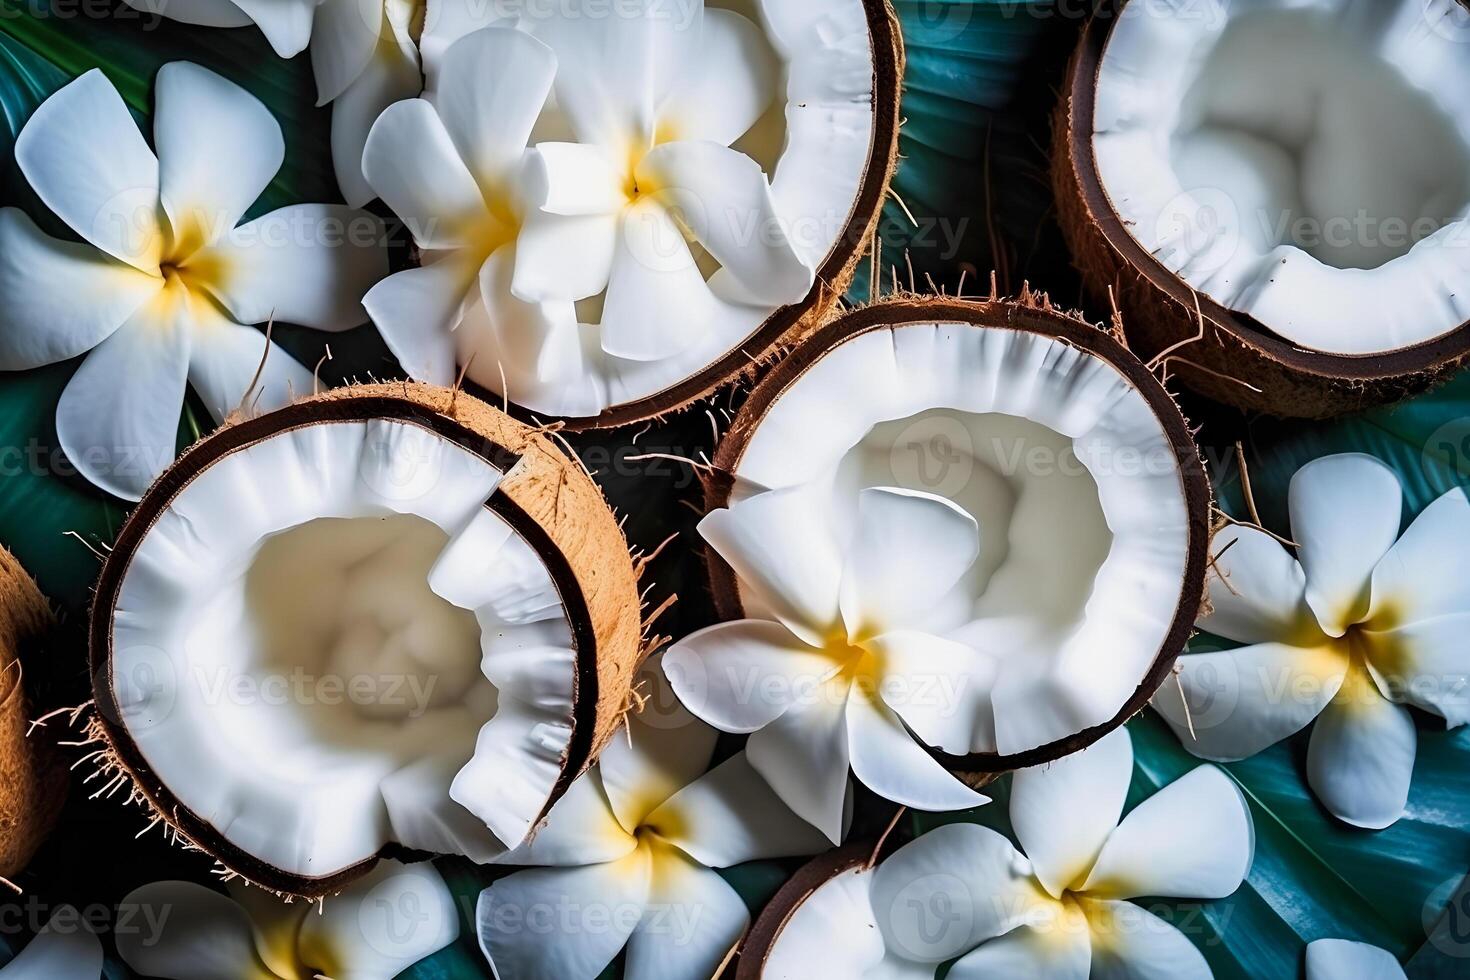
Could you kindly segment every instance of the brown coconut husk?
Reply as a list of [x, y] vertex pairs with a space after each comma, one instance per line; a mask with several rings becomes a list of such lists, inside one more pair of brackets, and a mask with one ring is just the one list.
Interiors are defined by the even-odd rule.
[[[651, 396], [609, 408], [596, 417], [564, 418], [567, 430], [575, 432], [615, 428], [656, 419], [679, 412], [729, 386], [754, 380], [760, 369], [821, 326], [839, 304], [872, 242], [898, 161], [901, 93], [905, 61], [904, 42], [899, 20], [889, 0], [863, 0], [874, 57], [874, 126], [867, 165], [859, 194], [834, 247], [816, 271], [816, 281], [806, 299], [775, 311], [738, 347], [684, 381]], [[512, 406], [517, 415], [528, 418], [533, 414]]]
[[466, 393], [417, 383], [357, 385], [328, 391], [259, 417], [233, 419], [188, 450], [150, 489], [126, 521], [103, 567], [93, 606], [90, 653], [97, 710], [90, 733], [104, 743], [101, 767], [118, 787], [129, 786], [131, 800], [146, 805], [180, 842], [208, 853], [233, 874], [287, 897], [317, 898], [336, 893], [371, 870], [378, 860], [403, 851], [394, 844], [364, 863], [326, 877], [295, 876], [265, 864], [229, 843], [216, 829], [184, 806], [150, 770], [120, 720], [111, 678], [113, 616], [119, 591], [135, 551], [154, 522], [179, 492], [220, 458], [289, 429], [334, 422], [389, 419], [421, 426], [482, 456], [507, 474], [486, 506], [508, 522], [546, 562], [568, 615], [578, 659], [574, 701], [573, 733], [559, 780], [539, 819], [545, 816], [575, 778], [588, 768], [621, 724], [630, 703], [633, 678], [642, 654], [642, 625], [637, 577], [624, 535], [597, 486], [575, 458], [561, 449], [546, 429], [528, 427]]
[[32, 731], [30, 708], [23, 684], [22, 656], [52, 627], [53, 619], [49, 603], [10, 551], [0, 548], [0, 879], [13, 880], [23, 871], [53, 826], [66, 797], [67, 773], [53, 748]]
[[1254, 318], [1230, 310], [1195, 291], [1138, 244], [1111, 205], [1097, 170], [1092, 138], [1097, 81], [1102, 54], [1124, 0], [1106, 0], [1086, 25], [1070, 64], [1053, 122], [1052, 174], [1060, 222], [1078, 268], [1094, 300], [1104, 304], [1113, 294], [1126, 317], [1129, 343], [1146, 360], [1171, 350], [1170, 367], [1183, 382], [1203, 396], [1240, 409], [1287, 417], [1322, 419], [1398, 400], [1444, 382], [1470, 359], [1470, 321], [1432, 341], [1390, 352], [1355, 357], [1307, 351], [1283, 339]]
[[[1045, 764], [1086, 748], [1142, 711], [1161, 684], [1170, 677], [1177, 658], [1192, 635], [1205, 597], [1214, 517], [1212, 488], [1190, 427], [1175, 400], [1152, 368], [1127, 348], [1118, 321], [1104, 328], [1075, 315], [1055, 308], [1045, 295], [1026, 290], [1016, 299], [963, 300], [942, 296], [904, 295], [863, 307], [832, 321], [772, 369], [752, 391], [716, 451], [711, 469], [703, 475], [707, 511], [728, 506], [739, 466], [754, 433], [775, 401], [819, 360], [841, 344], [864, 333], [915, 323], [935, 322], [971, 324], [977, 328], [999, 327], [1044, 334], [1101, 358], [1119, 370], [1145, 398], [1166, 430], [1179, 465], [1189, 520], [1189, 554], [1171, 624], [1152, 665], [1134, 693], [1110, 721], [1049, 744], [1018, 754], [976, 753], [958, 756], [929, 748], [930, 753], [966, 784], [978, 790], [1005, 772]], [[722, 621], [746, 618], [736, 576], [728, 564], [711, 548], [704, 549], [714, 603]]]

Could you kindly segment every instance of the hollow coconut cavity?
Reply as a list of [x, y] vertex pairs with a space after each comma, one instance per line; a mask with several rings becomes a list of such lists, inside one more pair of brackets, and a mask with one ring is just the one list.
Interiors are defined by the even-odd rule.
[[65, 767], [42, 732], [32, 731], [32, 712], [23, 681], [22, 656], [41, 642], [53, 622], [49, 604], [25, 570], [9, 551], [0, 546], [0, 879], [11, 880], [20, 875], [51, 829], [65, 801], [68, 780]]
[[341, 389], [225, 427], [193, 447], [153, 486], [127, 521], [103, 568], [94, 608], [92, 648], [98, 731], [109, 747], [104, 766], [178, 834], [237, 874], [282, 894], [314, 897], [338, 891], [386, 856], [405, 851], [462, 854], [482, 863], [521, 843], [610, 736], [626, 708], [641, 641], [636, 578], [623, 537], [599, 492], [577, 463], [540, 434], [466, 395], [426, 386], [384, 385]]
[[[979, 524], [980, 554], [953, 590], [937, 602], [922, 630], [975, 649], [994, 675], [940, 679], [957, 718], [946, 743], [928, 747], [957, 773], [995, 773], [1049, 761], [1088, 745], [1141, 709], [1182, 649], [1201, 603], [1209, 530], [1210, 488], [1186, 424], [1168, 393], [1140, 361], [1108, 333], [1032, 299], [1018, 303], [911, 299], [885, 302], [845, 315], [806, 342], [756, 387], [719, 449], [707, 504], [716, 509], [771, 491], [797, 487], [816, 495], [838, 541], [851, 533], [861, 490], [878, 486], [940, 497]], [[727, 563], [710, 552], [714, 596], [723, 618], [780, 618], [742, 586]]]
[[[582, 80], [616, 115], [623, 92], [651, 78], [653, 105], [628, 114], [649, 117], [647, 133], [631, 133], [631, 147], [581, 144], [612, 158], [612, 203], [588, 205], [608, 176], [564, 163], [550, 167], [551, 207], [595, 229], [616, 213], [619, 240], [628, 246], [612, 258], [612, 282], [576, 302], [578, 341], [553, 349], [502, 333], [489, 318], [470, 315], [456, 333], [456, 357], [471, 382], [537, 417], [563, 417], [572, 429], [611, 428], [679, 410], [753, 370], [820, 324], [847, 287], [876, 225], [897, 158], [902, 36], [888, 0], [694, 0], [676, 7], [645, 2], [649, 27], [626, 45], [610, 39], [586, 51], [572, 42], [582, 21], [602, 15], [565, 6], [520, 18], [520, 28], [547, 43], [560, 59], [554, 91], [532, 134], [533, 147], [585, 139], [564, 105], [591, 100], [565, 88]], [[664, 174], [654, 161], [699, 142], [710, 160], [692, 168], [700, 186], [683, 186], [672, 164]], [[578, 265], [603, 248], [602, 232], [589, 234], [559, 254]], [[641, 289], [627, 270], [634, 265], [653, 270]], [[759, 88], [770, 92], [763, 105], [746, 104]], [[735, 118], [754, 121], [738, 133], [727, 126]], [[750, 170], [770, 191], [752, 192]], [[583, 60], [572, 80], [564, 62]], [[518, 251], [529, 252], [524, 225]], [[581, 270], [568, 269], [562, 279], [581, 278]], [[664, 51], [664, 40], [690, 50]], [[715, 142], [745, 157], [738, 163]], [[684, 65], [671, 80], [669, 64]], [[586, 157], [563, 152], [557, 160]]]
[[1402, 396], [1444, 377], [1470, 353], [1470, 105], [1460, 96], [1470, 84], [1470, 9], [1459, 0], [1181, 0], [1108, 4], [1088, 26], [1072, 66], [1053, 141], [1062, 220], [1081, 268], [1100, 300], [1114, 287], [1139, 350], [1151, 356], [1202, 333], [1200, 340], [1177, 347], [1170, 369], [1211, 398], [1280, 415], [1321, 417]]

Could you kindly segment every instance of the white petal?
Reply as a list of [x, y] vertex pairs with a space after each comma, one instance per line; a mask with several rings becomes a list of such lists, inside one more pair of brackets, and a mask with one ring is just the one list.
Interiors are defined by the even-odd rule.
[[322, 975], [349, 980], [389, 980], [458, 939], [459, 923], [453, 896], [437, 871], [428, 862], [406, 865], [384, 860], [368, 875], [352, 883], [342, 894], [325, 902], [319, 912], [314, 911], [303, 918], [298, 943], [301, 959]]
[[1347, 682], [1332, 703], [1322, 713], [1312, 731], [1307, 760], [1308, 783], [1330, 813], [1349, 825], [1376, 830], [1390, 826], [1402, 816], [1407, 801], [1417, 746], [1415, 725], [1408, 709], [1383, 699], [1363, 666], [1355, 664]]
[[990, 694], [999, 666], [994, 658], [967, 645], [918, 631], [891, 631], [864, 643], [865, 648], [877, 654], [886, 671], [877, 692], [925, 744], [956, 754], [969, 753], [977, 729], [994, 733]]
[[452, 256], [433, 264], [405, 270], [383, 279], [365, 295], [363, 304], [388, 346], [405, 370], [415, 379], [443, 386], [451, 385], [456, 377], [456, 357], [453, 330], [459, 323], [466, 294], [475, 283], [478, 270], [458, 256]]
[[1470, 499], [1463, 488], [1455, 488], [1431, 503], [1415, 520], [1374, 569], [1372, 580], [1372, 606], [1368, 619], [1369, 629], [1387, 629], [1397, 625], [1417, 623], [1434, 617], [1470, 612], [1470, 577], [1462, 573], [1462, 544], [1470, 539]]
[[684, 73], [685, 65], [698, 55], [704, 4], [669, 5], [661, 0], [635, 0], [620, 5], [613, 17], [599, 0], [568, 0], [551, 17], [530, 12], [529, 27], [555, 49], [557, 57], [556, 94], [558, 106], [570, 121], [579, 141], [620, 148], [636, 141], [646, 146], [654, 133], [655, 111]]
[[206, 251], [209, 262], [221, 264], [221, 274], [205, 283], [226, 308], [242, 323], [285, 322], [322, 330], [339, 331], [358, 326], [368, 319], [361, 300], [366, 292], [387, 274], [386, 237], [382, 220], [366, 212], [338, 205], [302, 204], [279, 209], [235, 229], [219, 245]]
[[744, 752], [737, 754], [675, 794], [649, 817], [649, 822], [663, 837], [707, 867], [723, 868], [748, 861], [811, 855], [827, 849], [825, 837], [790, 811], [752, 766]]
[[534, 210], [523, 223], [516, 243], [517, 259], [512, 287], [513, 294], [523, 301], [534, 302], [558, 299], [576, 301], [599, 295], [608, 287], [621, 219], [617, 214], [564, 216]]
[[988, 802], [988, 798], [975, 792], [950, 773], [923, 748], [903, 726], [897, 715], [879, 701], [854, 690], [846, 711], [851, 766], [856, 777], [870, 789], [887, 799], [928, 812], [942, 812], [971, 808]]
[[561, 142], [542, 142], [528, 155], [526, 168], [527, 198], [541, 210], [552, 214], [566, 216], [606, 215], [620, 211], [630, 203], [625, 177], [603, 147], [597, 145]]
[[[677, 792], [707, 771], [718, 733], [692, 718], [682, 725], [675, 723], [670, 727], [654, 727], [635, 718], [630, 721], [630, 733], [616, 738], [604, 749], [598, 763], [604, 789], [620, 824], [630, 833], [642, 825], [648, 816]], [[668, 692], [655, 689], [646, 693], [657, 704], [667, 703]]]
[[1257, 529], [1231, 526], [1220, 530], [1211, 543], [1212, 551], [1218, 556], [1207, 573], [1211, 614], [1199, 619], [1198, 626], [1207, 632], [1243, 643], [1283, 642], [1293, 638], [1307, 626], [1315, 628], [1315, 621], [1305, 602], [1305, 574], [1299, 562], [1273, 537]]
[[[261, 330], [236, 324], [219, 314], [208, 316], [200, 303], [190, 357], [189, 382], [217, 422], [222, 422], [232, 412], [243, 408], [249, 415], [271, 411], [314, 393], [313, 375], [281, 347], [268, 339]], [[255, 382], [246, 399], [246, 388]]]
[[78, 234], [110, 255], [156, 276], [164, 242], [160, 228], [159, 164], [118, 93], [99, 69], [90, 70], [52, 95], [32, 115], [15, 141], [15, 160], [42, 201]]
[[299, 961], [298, 940], [302, 921], [317, 908], [299, 902], [287, 903], [271, 892], [249, 885], [238, 879], [233, 879], [225, 885], [228, 897], [247, 914], [254, 936], [256, 952], [274, 975], [289, 974], [295, 970]]
[[639, 842], [618, 823], [603, 789], [600, 774], [594, 769], [577, 778], [553, 807], [543, 825], [535, 830], [530, 840], [503, 856], [498, 863], [546, 866], [578, 866], [616, 861], [631, 854]]
[[1201, 953], [1189, 939], [1173, 925], [1137, 905], [1121, 901], [1083, 902], [1091, 929], [1092, 951], [1091, 977], [1095, 980], [1211, 980], [1212, 973]]
[[722, 731], [747, 734], [768, 725], [795, 702], [814, 696], [815, 690], [841, 668], [837, 662], [806, 645], [781, 624], [762, 620], [745, 620], [714, 625], [684, 638], [668, 650], [663, 661], [671, 686], [682, 703], [697, 716]]
[[1381, 692], [1397, 703], [1407, 703], [1444, 717], [1451, 729], [1470, 722], [1470, 611], [1462, 614], [1441, 616], [1382, 633], [1365, 631], [1360, 634], [1365, 642], [1369, 668]]
[[350, 206], [363, 207], [376, 196], [363, 172], [362, 164], [365, 145], [375, 122], [387, 107], [419, 95], [423, 81], [410, 44], [407, 50], [385, 39], [362, 73], [332, 102], [331, 143], [334, 171], [344, 198]]
[[482, 224], [491, 220], [478, 185], [462, 160], [433, 105], [422, 99], [407, 99], [388, 107], [372, 126], [361, 160], [367, 182], [404, 223], [421, 248], [444, 249], [465, 244]]
[[974, 824], [962, 823], [941, 826], [906, 844], [877, 867], [872, 886], [872, 907], [889, 951], [918, 962], [937, 964], [969, 951], [979, 943], [1002, 934], [1054, 906], [1032, 879], [1030, 865], [1000, 833]]
[[714, 872], [693, 862], [680, 852], [667, 846], [654, 845], [652, 874], [648, 909], [630, 939], [624, 975], [631, 980], [685, 980], [696, 977], [714, 977], [750, 922], [747, 907], [733, 888]]
[[[539, 381], [549, 383], [582, 376], [584, 362], [580, 327], [572, 301], [524, 302], [513, 293], [512, 282], [520, 263], [518, 245], [508, 245], [496, 250], [485, 263], [480, 274], [480, 290], [489, 322], [496, 339], [494, 349], [508, 361]], [[467, 362], [470, 354], [476, 347], [471, 340], [471, 323], [466, 323], [462, 330], [460, 359]]]
[[775, 210], [769, 182], [759, 164], [748, 156], [714, 142], [682, 141], [662, 144], [645, 155], [637, 166], [637, 183], [677, 217], [682, 226], [740, 283], [750, 300], [774, 307], [799, 302], [808, 294], [816, 277], [802, 261]]
[[1091, 963], [1091, 941], [1086, 927], [1041, 924], [1036, 926], [1022, 925], [1003, 935], [984, 943], [958, 961], [947, 975], [955, 980], [986, 980], [1002, 977], [1044, 977], [1048, 980], [1088, 980]]
[[1124, 899], [1145, 896], [1209, 899], [1225, 898], [1237, 890], [1250, 869], [1254, 853], [1254, 828], [1247, 801], [1230, 777], [1217, 767], [1201, 765], [1142, 802], [1128, 815], [1107, 840], [1082, 890], [1095, 897]]
[[741, 584], [811, 646], [823, 646], [837, 625], [842, 559], [817, 495], [798, 487], [759, 494], [725, 509], [710, 512], [697, 526], [701, 535], [733, 569]]
[[1084, 880], [1119, 821], [1132, 777], [1133, 763], [1131, 740], [1126, 728], [1118, 728], [1085, 750], [1046, 765], [1019, 770], [1012, 777], [1010, 813], [1018, 842], [1035, 867], [1037, 877], [1055, 898]]
[[845, 713], [847, 685], [832, 682], [797, 704], [748, 739], [746, 753], [752, 765], [788, 807], [827, 836], [835, 844], [843, 841], [846, 809], [850, 790], [848, 778], [849, 759]]
[[1346, 654], [1332, 647], [1302, 648], [1276, 643], [1264, 643], [1234, 650], [1181, 656], [1176, 677], [1167, 679], [1151, 701], [1189, 751], [1201, 758], [1225, 762], [1247, 758], [1304, 728], [1316, 717], [1341, 688], [1348, 664]]
[[661, 122], [681, 140], [711, 140], [727, 147], [748, 131], [773, 103], [783, 68], [759, 27], [745, 17], [728, 10], [711, 8], [704, 12], [702, 44], [698, 59], [699, 70], [669, 94], [658, 113]]
[[1306, 980], [1402, 980], [1406, 975], [1398, 960], [1388, 951], [1370, 944], [1340, 939], [1323, 939], [1308, 943], [1306, 950]]
[[291, 58], [305, 50], [311, 37], [313, 16], [318, 0], [233, 0], [261, 30], [277, 54], [283, 58]]
[[125, 0], [129, 6], [154, 17], [165, 16], [170, 20], [201, 26], [233, 28], [251, 25], [251, 19], [230, 0], [171, 0], [166, 8], [160, 8], [155, 0]]
[[40, 231], [24, 212], [10, 207], [0, 209], [0, 303], [4, 303], [6, 324], [0, 331], [0, 371], [24, 370], [69, 359], [93, 348], [114, 332], [141, 304], [161, 289], [164, 281], [112, 260], [91, 246], [54, 239]]
[[1403, 494], [1395, 473], [1376, 458], [1360, 454], [1344, 454], [1317, 459], [1303, 466], [1291, 479], [1289, 498], [1292, 532], [1306, 576], [1306, 599], [1325, 633], [1340, 637], [1349, 625], [1361, 621], [1368, 611], [1370, 579], [1374, 569], [1398, 537]]
[[68, 458], [90, 482], [123, 499], [137, 500], [158, 475], [173, 462], [190, 358], [190, 301], [179, 296], [183, 289], [174, 285], [143, 306], [132, 318], [88, 355], [63, 392], [57, 408], [56, 424], [59, 441]]
[[482, 188], [499, 188], [520, 165], [533, 128], [544, 107], [558, 68], [557, 59], [545, 45], [522, 31], [496, 28], [474, 32], [450, 46], [444, 55], [432, 90], [427, 96], [436, 107], [459, 151]]
[[594, 980], [623, 947], [643, 915], [651, 884], [649, 848], [640, 848], [626, 858], [613, 863], [581, 867], [522, 871], [497, 881], [481, 893], [476, 915], [481, 947], [497, 977], [521, 980]]
[[280, 169], [286, 148], [281, 128], [268, 109], [246, 90], [213, 72], [187, 61], [165, 64], [157, 75], [154, 120], [154, 138], [158, 154], [160, 198], [171, 224], [175, 249], [212, 244], [231, 231]]
[[251, 921], [239, 905], [226, 896], [191, 882], [169, 881], [146, 885], [127, 895], [120, 904], [136, 923], [157, 923], [157, 929], [119, 929], [115, 937], [120, 957], [138, 974], [168, 980], [273, 980], [277, 975], [267, 969], [257, 953]]
[[701, 338], [703, 327], [712, 320], [713, 296], [678, 225], [656, 197], [644, 197], [625, 211], [610, 274], [602, 320], [602, 347], [611, 356], [636, 361], [652, 361], [670, 357], [689, 348]]
[[979, 553], [980, 535], [976, 521], [956, 505], [936, 495], [893, 488], [870, 488], [859, 492], [856, 528], [846, 553], [841, 592], [841, 609], [850, 639], [856, 639], [907, 626], [923, 630], [925, 612], [931, 610], [973, 564]]
[[514, 20], [507, 21], [507, 9], [503, 4], [487, 3], [482, 0], [428, 0], [424, 5], [424, 20], [419, 42], [419, 47], [423, 58], [426, 77], [431, 88], [435, 85], [445, 53], [451, 45], [472, 33], [493, 24], [504, 22], [513, 27]]
[[104, 956], [102, 946], [95, 933], [87, 926], [80, 913], [73, 906], [60, 906], [52, 915], [49, 921], [23, 950], [0, 969], [0, 974], [12, 980], [90, 980], [103, 974]]
[[336, 98], [363, 73], [377, 48], [386, 28], [383, 0], [324, 0], [318, 6], [309, 50], [318, 93], [318, 105], [324, 105]]

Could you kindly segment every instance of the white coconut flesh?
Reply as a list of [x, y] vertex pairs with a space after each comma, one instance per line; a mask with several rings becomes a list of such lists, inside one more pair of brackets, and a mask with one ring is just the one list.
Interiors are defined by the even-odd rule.
[[[773, 226], [782, 230], [807, 270], [819, 270], [846, 230], [865, 182], [875, 129], [874, 54], [863, 0], [708, 0], [704, 17], [704, 43], [720, 44], [726, 58], [688, 53], [690, 77], [676, 88], [682, 111], [699, 113], [701, 99], [727, 99], [731, 80], [699, 71], [703, 66], [725, 64], [736, 46], [722, 43], [736, 35], [755, 42], [737, 48], [744, 69], [775, 76], [774, 98], [750, 129], [730, 145], [759, 164], [770, 182], [772, 215], [730, 214], [715, 201], [704, 215], [710, 221], [736, 221], [735, 235], [758, 247]], [[459, 362], [474, 382], [537, 413], [589, 418], [617, 406], [652, 397], [696, 375], [738, 348], [784, 304], [759, 301], [685, 231], [709, 294], [660, 313], [687, 319], [687, 346], [655, 360], [613, 356], [603, 347], [604, 335], [617, 328], [607, 317], [648, 317], [641, 305], [620, 312], [603, 309], [607, 292], [577, 303], [582, 343], [577, 356], [531, 357], [499, 339], [483, 308], [469, 309], [456, 334]], [[552, 99], [532, 136], [532, 143], [575, 139]], [[677, 260], [662, 245], [642, 259], [662, 270]], [[550, 34], [550, 27], [532, 17], [523, 25], [534, 34]], [[692, 2], [667, 7], [676, 20], [697, 5]], [[628, 63], [617, 70], [632, 78], [642, 67]], [[678, 38], [698, 37], [701, 32], [681, 31]], [[700, 201], [692, 203], [692, 211], [706, 210]]]
[[[1114, 719], [1147, 676], [1171, 628], [1181, 597], [1188, 555], [1188, 513], [1180, 464], [1164, 427], [1142, 394], [1107, 361], [1053, 338], [1016, 329], [917, 323], [860, 333], [824, 355], [777, 397], [758, 423], [736, 468], [733, 500], [794, 485], [831, 498], [824, 510], [841, 540], [852, 526], [860, 489], [891, 485], [945, 498], [976, 518], [981, 554], [958, 586], [938, 603], [922, 630], [963, 642], [998, 665], [993, 686], [975, 677], [951, 679], [969, 736], [936, 747], [951, 754], [994, 753], [1009, 755], [1049, 745]], [[771, 615], [743, 588], [741, 599], [749, 615]]]
[[761, 975], [769, 980], [809, 980], [813, 964], [823, 963], [830, 975], [857, 977], [883, 961], [885, 950], [883, 936], [873, 911], [871, 898], [874, 869], [858, 866], [844, 870], [821, 884], [798, 905], [773, 939]]
[[526, 541], [486, 505], [504, 474], [479, 456], [413, 423], [379, 420], [317, 423], [284, 432], [222, 457], [183, 488], [143, 538], [121, 582], [113, 625], [112, 686], [124, 731], [166, 791], [234, 846], [269, 867], [297, 876], [325, 877], [364, 862], [389, 843], [487, 861], [525, 838], [552, 793], [571, 734], [576, 659], [569, 621], [547, 567]]
[[1093, 140], [1098, 174], [1112, 207], [1138, 242], [1190, 286], [1302, 348], [1334, 354], [1365, 355], [1408, 347], [1439, 337], [1470, 319], [1470, 102], [1470, 15], [1454, 0], [1140, 0], [1126, 6], [1108, 38], [1097, 77]]

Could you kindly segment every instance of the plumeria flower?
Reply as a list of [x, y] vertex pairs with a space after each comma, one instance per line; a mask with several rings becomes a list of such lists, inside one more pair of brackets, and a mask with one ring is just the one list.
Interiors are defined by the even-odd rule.
[[297, 980], [308, 977], [329, 977], [333, 980], [388, 980], [457, 940], [460, 928], [454, 899], [439, 873], [428, 863], [405, 865], [383, 860], [374, 870], [324, 902], [297, 901], [288, 903], [263, 890], [231, 881], [228, 897], [194, 882], [166, 881], [143, 886], [124, 898], [120, 906], [133, 926], [116, 934], [119, 955], [138, 974], [167, 980]]
[[241, 225], [238, 221], [278, 170], [285, 150], [279, 125], [259, 101], [223, 78], [191, 63], [166, 64], [158, 73], [154, 130], [155, 156], [114, 87], [99, 70], [90, 71], [51, 96], [28, 121], [15, 142], [16, 161], [40, 198], [84, 243], [51, 239], [17, 208], [0, 210], [0, 298], [7, 320], [0, 329], [0, 370], [24, 370], [89, 353], [60, 398], [56, 422], [61, 446], [82, 475], [117, 496], [135, 500], [173, 458], [186, 384], [192, 387], [218, 422], [246, 402], [267, 410], [311, 390], [312, 374], [247, 324], [281, 321], [337, 331], [362, 323], [361, 293], [387, 271], [381, 223], [369, 215], [335, 205], [295, 204]]
[[960, 708], [959, 687], [992, 674], [995, 665], [969, 646], [926, 632], [926, 623], [979, 555], [980, 532], [974, 519], [944, 498], [900, 489], [872, 488], [860, 492], [854, 526], [847, 536], [833, 529], [806, 486], [762, 493], [707, 516], [698, 527], [703, 537], [737, 573], [743, 593], [770, 613], [770, 617], [720, 624], [689, 636], [669, 650], [664, 665], [677, 696], [693, 713], [723, 731], [752, 734], [747, 747], [751, 762], [793, 810], [839, 842], [849, 766], [861, 782], [885, 798], [927, 811], [946, 811], [978, 806], [987, 800], [951, 776], [921, 744], [945, 745], [977, 723]]
[[695, 344], [717, 298], [687, 242], [696, 243], [720, 265], [731, 295], [753, 304], [785, 305], [806, 297], [815, 274], [799, 257], [775, 214], [769, 179], [755, 160], [731, 147], [772, 105], [783, 71], [754, 23], [728, 10], [706, 9], [703, 0], [673, 6], [658, 0], [636, 0], [615, 16], [596, 16], [601, 0], [570, 0], [554, 17], [527, 17], [525, 27], [545, 40], [557, 54], [556, 107], [574, 141], [538, 143], [534, 157], [538, 193], [522, 230], [513, 293], [522, 300], [585, 299], [606, 293], [601, 319], [601, 348], [609, 355], [639, 362], [667, 358]]
[[1470, 501], [1459, 488], [1433, 502], [1400, 538], [1402, 491], [1395, 473], [1371, 456], [1349, 454], [1320, 458], [1301, 468], [1290, 482], [1288, 504], [1296, 556], [1269, 534], [1247, 527], [1228, 527], [1214, 540], [1218, 557], [1209, 584], [1211, 613], [1198, 622], [1201, 630], [1249, 645], [1224, 652], [1190, 654], [1179, 659], [1178, 684], [1166, 683], [1153, 701], [1191, 753], [1217, 762], [1245, 759], [1316, 722], [1310, 737], [1306, 774], [1313, 790], [1333, 816], [1358, 827], [1380, 829], [1397, 821], [1406, 808], [1418, 738], [1408, 705], [1441, 716], [1452, 729], [1470, 720], [1470, 588], [1461, 569], [1470, 534]]
[[1405, 980], [1405, 971], [1396, 958], [1388, 951], [1370, 944], [1340, 939], [1324, 939], [1309, 943], [1306, 950], [1306, 980]]
[[386, 278], [369, 292], [363, 301], [387, 343], [407, 371], [420, 380], [446, 385], [454, 383], [461, 349], [473, 353], [488, 332], [495, 337], [494, 348], [515, 354], [507, 364], [468, 363], [470, 378], [499, 388], [499, 370], [514, 371], [522, 364], [581, 364], [576, 308], [572, 302], [521, 302], [509, 288], [519, 264], [517, 239], [523, 216], [523, 180], [527, 141], [551, 90], [557, 60], [545, 45], [519, 30], [493, 28], [472, 33], [445, 50], [437, 87], [424, 98], [401, 101], [384, 112], [370, 132], [363, 160], [364, 172], [376, 192], [408, 226], [421, 250], [421, 265]]
[[16, 955], [0, 967], [0, 977], [4, 980], [91, 980], [102, 976], [104, 953], [99, 939], [87, 926], [80, 913], [73, 906], [61, 906], [36, 936]]
[[875, 978], [933, 978], [939, 965], [958, 958], [946, 975], [953, 980], [982, 980], [997, 977], [1045, 977], [1049, 980], [1126, 977], [1202, 980], [1212, 975], [1200, 951], [1174, 926], [1129, 900], [1139, 898], [1219, 899], [1237, 891], [1254, 857], [1253, 827], [1245, 799], [1221, 769], [1200, 766], [1139, 804], [1119, 823], [1134, 767], [1128, 730], [1119, 728], [1082, 752], [1045, 767], [1020, 770], [1012, 776], [1010, 817], [1021, 851], [999, 832], [973, 824], [949, 824], [915, 839], [876, 867], [837, 878], [808, 898], [773, 951], [766, 975], [780, 977], [833, 975]]
[[130, 5], [148, 13], [200, 26], [232, 28], [255, 24], [280, 57], [293, 58], [308, 48], [317, 86], [319, 106], [333, 103], [331, 145], [337, 179], [347, 203], [361, 207], [375, 196], [362, 175], [361, 162], [365, 140], [373, 122], [392, 103], [421, 93], [426, 72], [432, 79], [435, 55], [445, 47], [448, 40], [504, 18], [515, 5], [507, 0], [166, 0], [126, 0]]
[[742, 752], [707, 772], [717, 734], [681, 711], [666, 690], [653, 692], [650, 703], [674, 710], [644, 711], [604, 749], [597, 766], [577, 780], [552, 810], [545, 825], [531, 839], [496, 863], [540, 866], [502, 878], [482, 893], [477, 913], [481, 946], [499, 980], [592, 980], [627, 946], [627, 980], [676, 980], [713, 976], [749, 925], [748, 909], [732, 887], [714, 869], [754, 860], [812, 854], [826, 847], [822, 837], [780, 803]]

